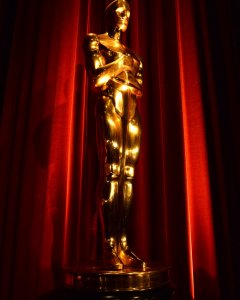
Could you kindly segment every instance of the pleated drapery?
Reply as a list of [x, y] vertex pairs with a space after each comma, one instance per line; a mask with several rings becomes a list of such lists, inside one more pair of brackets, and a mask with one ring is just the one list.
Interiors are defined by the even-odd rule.
[[[214, 1], [170, 0], [132, 0], [130, 24], [124, 41], [142, 57], [144, 64], [144, 94], [138, 105], [140, 113], [143, 133], [140, 158], [138, 162], [134, 187], [134, 196], [129, 225], [129, 237], [132, 248], [142, 258], [159, 262], [164, 266], [171, 266], [172, 280], [176, 287], [176, 299], [238, 299], [239, 268], [238, 221], [239, 183], [239, 86], [239, 24], [235, 2]], [[1, 151], [0, 254], [0, 298], [5, 300], [16, 299], [33, 299], [59, 285], [62, 265], [87, 260], [96, 255], [99, 229], [96, 207], [95, 191], [99, 172], [94, 115], [95, 99], [90, 89], [84, 65], [82, 42], [88, 32], [103, 33], [105, 1], [93, 0], [35, 0], [2, 0], [0, 8], [1, 66]]]

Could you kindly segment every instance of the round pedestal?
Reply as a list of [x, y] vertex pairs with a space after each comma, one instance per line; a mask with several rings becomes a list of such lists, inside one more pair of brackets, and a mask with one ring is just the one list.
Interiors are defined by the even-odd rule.
[[169, 273], [169, 268], [163, 268], [159, 266], [155, 265], [149, 265], [143, 270], [134, 268], [130, 269], [118, 270], [106, 270], [106, 268], [102, 267], [101, 264], [93, 266], [84, 264], [86, 265], [80, 265], [73, 268], [66, 268], [64, 271], [64, 286], [69, 288], [86, 291], [99, 291], [103, 292], [124, 291], [141, 291], [158, 288], [164, 286], [170, 282]]

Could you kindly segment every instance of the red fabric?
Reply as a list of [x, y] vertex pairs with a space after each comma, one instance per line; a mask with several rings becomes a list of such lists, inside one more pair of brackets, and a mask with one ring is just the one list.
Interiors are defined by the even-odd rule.
[[[130, 241], [133, 249], [141, 257], [147, 260], [157, 260], [164, 266], [171, 266], [172, 279], [177, 288], [177, 299], [236, 299], [239, 261], [234, 267], [237, 246], [233, 231], [239, 227], [235, 210], [238, 192], [237, 185], [239, 159], [233, 164], [240, 143], [236, 140], [238, 124], [236, 111], [238, 90], [231, 74], [238, 74], [229, 55], [236, 48], [226, 45], [220, 38], [227, 35], [224, 26], [210, 25], [209, 20], [213, 19], [220, 24], [226, 24], [232, 29], [230, 19], [232, 10], [225, 16], [226, 8], [220, 0], [217, 12], [204, 1], [179, 0], [159, 1], [144, 1], [132, 0], [130, 25], [124, 41], [144, 59], [144, 96], [138, 103], [142, 121], [142, 146], [135, 179], [134, 196], [129, 226]], [[97, 248], [98, 223], [96, 213], [95, 190], [98, 177], [98, 161], [95, 137], [94, 98], [89, 88], [85, 70], [82, 43], [84, 36], [89, 32], [104, 33], [104, 14], [105, 2], [97, 0], [66, 0], [38, 1], [18, 0], [13, 2], [2, 1], [1, 36], [2, 85], [1, 159], [0, 254], [1, 264], [0, 299], [32, 299], [59, 284], [62, 265], [92, 258]], [[227, 80], [226, 89], [217, 85], [223, 80], [216, 73], [218, 62], [214, 47], [221, 40], [223, 47], [218, 57], [224, 57]], [[232, 96], [229, 104], [223, 104], [218, 96], [221, 91]], [[231, 137], [221, 132], [224, 121], [228, 121]], [[230, 140], [236, 148], [233, 154], [224, 142]], [[218, 40], [211, 40], [216, 32], [220, 35]], [[224, 105], [228, 105], [228, 116], [225, 115]], [[225, 174], [232, 174], [228, 180]]]

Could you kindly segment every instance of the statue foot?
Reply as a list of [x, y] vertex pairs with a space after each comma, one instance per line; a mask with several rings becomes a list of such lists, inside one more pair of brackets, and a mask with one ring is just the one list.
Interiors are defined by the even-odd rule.
[[113, 244], [108, 242], [107, 242], [105, 246], [104, 253], [103, 262], [104, 260], [104, 266], [109, 270], [122, 270], [123, 268], [123, 264], [118, 255]]
[[128, 247], [124, 247], [119, 251], [118, 256], [122, 262], [125, 269], [126, 268], [133, 268], [140, 269], [143, 271], [147, 270], [146, 269], [146, 263], [135, 255]]

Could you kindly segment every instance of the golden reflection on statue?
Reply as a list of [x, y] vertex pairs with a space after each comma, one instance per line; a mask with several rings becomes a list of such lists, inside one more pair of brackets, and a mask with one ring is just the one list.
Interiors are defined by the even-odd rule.
[[129, 248], [127, 238], [127, 221], [129, 212], [129, 208], [133, 197], [133, 182], [135, 170], [135, 165], [139, 155], [140, 148], [141, 130], [138, 110], [137, 109], [137, 100], [142, 94], [142, 73], [143, 69], [141, 60], [133, 51], [121, 43], [121, 34], [127, 30], [130, 14], [130, 8], [128, 2], [123, 0], [117, 0], [111, 2], [106, 8], [105, 14], [106, 20], [107, 32], [99, 35], [91, 33], [85, 38], [84, 47], [86, 58], [86, 66], [96, 92], [98, 96], [96, 106], [97, 134], [97, 141], [100, 163], [101, 174], [98, 189], [98, 198], [104, 234], [104, 259], [106, 267], [119, 270], [126, 268], [136, 268], [144, 270], [145, 266], [145, 262], [138, 258]]

